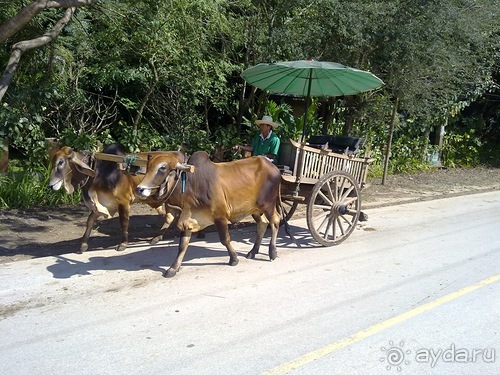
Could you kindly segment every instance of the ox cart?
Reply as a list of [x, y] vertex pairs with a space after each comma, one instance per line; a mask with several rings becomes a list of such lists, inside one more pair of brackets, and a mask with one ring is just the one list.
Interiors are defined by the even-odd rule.
[[[281, 173], [281, 193], [283, 213], [287, 220], [291, 219], [299, 205], [306, 205], [306, 217], [308, 228], [313, 238], [319, 243], [325, 246], [331, 246], [336, 245], [348, 238], [355, 228], [358, 222], [367, 220], [367, 215], [361, 211], [361, 191], [368, 186], [366, 182], [369, 164], [375, 159], [364, 157], [358, 157], [359, 149], [363, 142], [363, 138], [357, 138], [333, 136], [318, 136], [310, 138], [307, 143], [300, 143], [293, 140], [285, 141], [281, 143], [278, 159]], [[147, 159], [134, 154], [129, 154], [124, 156], [96, 153], [95, 158], [120, 163], [121, 169], [129, 173], [145, 173]]]
[[325, 246], [337, 245], [346, 239], [352, 233], [358, 222], [367, 220], [367, 215], [361, 211], [361, 201], [360, 192], [368, 186], [366, 182], [369, 164], [375, 159], [364, 157], [358, 157], [359, 148], [363, 142], [362, 138], [326, 136], [311, 137], [308, 143], [299, 143], [292, 140], [282, 143], [279, 154], [279, 167], [282, 172], [282, 200], [287, 220], [290, 219], [300, 204], [306, 204], [306, 218], [309, 231], [316, 241]]
[[[290, 217], [300, 203], [307, 203], [307, 222], [310, 231], [315, 240], [326, 246], [335, 245], [346, 239], [353, 231], [358, 221], [367, 218], [361, 211], [360, 190], [366, 187], [367, 166], [373, 161], [368, 158], [358, 158], [351, 145], [339, 150], [334, 147], [326, 147], [319, 149], [309, 146], [315, 142], [309, 141], [309, 145], [292, 141], [284, 143], [277, 161], [283, 166], [282, 189], [284, 193], [283, 198], [289, 208], [286, 216]], [[241, 77], [248, 83], [268, 93], [305, 98], [305, 107], [301, 141], [305, 140], [308, 133], [307, 120], [309, 112], [310, 98], [315, 97], [334, 97], [361, 94], [381, 87], [384, 83], [372, 73], [332, 62], [309, 60], [286, 61], [258, 64], [243, 71]], [[341, 139], [330, 136], [319, 136], [329, 140], [324, 144], [348, 142], [355, 139]]]

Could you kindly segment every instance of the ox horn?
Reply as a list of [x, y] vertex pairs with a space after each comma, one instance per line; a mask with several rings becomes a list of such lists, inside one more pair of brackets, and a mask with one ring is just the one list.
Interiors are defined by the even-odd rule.
[[186, 164], [182, 164], [179, 162], [177, 162], [176, 167], [177, 170], [186, 171], [190, 171], [188, 172], [193, 173], [195, 168], [193, 165]]

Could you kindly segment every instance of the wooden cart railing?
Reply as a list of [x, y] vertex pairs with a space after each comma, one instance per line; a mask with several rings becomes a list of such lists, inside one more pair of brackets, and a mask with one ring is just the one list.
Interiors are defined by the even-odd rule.
[[291, 183], [296, 183], [300, 177], [300, 184], [314, 184], [325, 174], [332, 171], [344, 171], [350, 173], [355, 179], [359, 185], [360, 189], [365, 188], [368, 171], [368, 166], [375, 160], [371, 158], [356, 157], [335, 153], [328, 150], [323, 150], [310, 147], [305, 144], [291, 140], [282, 142], [278, 160], [278, 164], [288, 166], [291, 170], [291, 174], [283, 174], [282, 177], [284, 181]]

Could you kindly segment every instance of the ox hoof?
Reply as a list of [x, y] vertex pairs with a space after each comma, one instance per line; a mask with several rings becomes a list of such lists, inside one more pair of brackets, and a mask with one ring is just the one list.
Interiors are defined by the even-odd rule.
[[230, 266], [236, 266], [239, 262], [239, 260], [237, 259], [233, 259], [235, 260], [230, 260], [229, 263]]
[[171, 278], [175, 276], [177, 272], [177, 271], [171, 268], [169, 268], [166, 272], [165, 270], [164, 277], [167, 278]]
[[119, 244], [116, 249], [116, 251], [122, 251], [126, 250], [128, 244], [122, 244], [124, 243], [120, 244]]
[[274, 261], [277, 257], [277, 251], [275, 250], [271, 250], [269, 253], [269, 257], [271, 261]]
[[247, 253], [246, 258], [249, 259], [254, 259], [257, 253], [258, 255], [258, 252], [249, 251], [251, 252]]
[[158, 244], [161, 239], [161, 237], [159, 236], [155, 236], [157, 237], [152, 238], [149, 243], [152, 245], [154, 245]]
[[80, 254], [81, 254], [86, 251], [88, 250], [88, 244], [84, 243], [83, 245], [82, 243], [78, 252]]

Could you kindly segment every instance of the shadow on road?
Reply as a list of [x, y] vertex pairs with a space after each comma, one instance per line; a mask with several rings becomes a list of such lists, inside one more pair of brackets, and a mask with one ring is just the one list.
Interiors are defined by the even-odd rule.
[[[82, 255], [76, 254], [55, 254], [55, 263], [47, 267], [47, 270], [53, 274], [54, 278], [64, 279], [76, 276], [90, 275], [96, 271], [120, 270], [129, 272], [147, 269], [160, 273], [164, 272], [177, 257], [178, 238], [171, 238], [153, 246], [143, 242], [132, 244], [123, 252], [114, 252], [109, 248], [101, 250], [93, 250]], [[197, 239], [194, 235], [183, 261], [182, 267], [222, 265], [227, 263], [229, 259], [227, 251], [219, 241], [218, 234], [214, 232], [208, 232], [205, 239]], [[304, 250], [308, 248], [317, 248], [322, 246], [314, 243], [307, 229], [291, 224], [291, 229], [295, 238], [295, 244], [282, 228], [280, 228], [277, 241], [278, 253], [284, 249], [291, 249]], [[249, 224], [230, 231], [232, 242], [240, 257], [245, 257], [253, 245], [256, 233], [256, 228], [254, 224]], [[268, 229], [259, 253], [254, 261], [269, 261], [268, 250], [270, 232]], [[114, 254], [110, 256], [106, 254]]]

